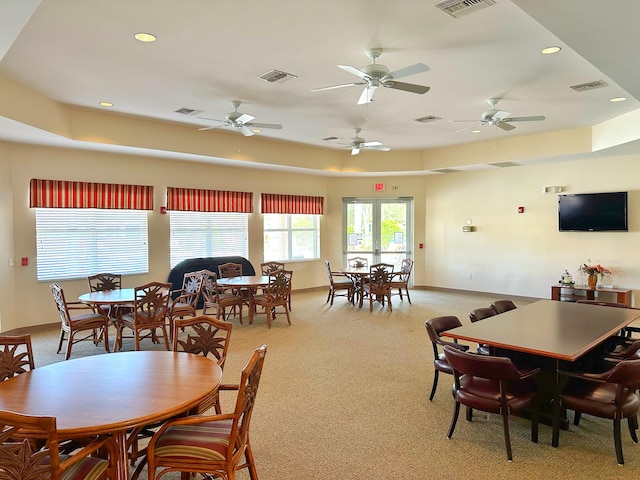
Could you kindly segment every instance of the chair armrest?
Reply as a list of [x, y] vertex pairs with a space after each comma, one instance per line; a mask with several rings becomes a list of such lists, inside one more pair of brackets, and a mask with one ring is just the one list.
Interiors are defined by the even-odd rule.
[[441, 345], [442, 346], [447, 345], [457, 349], [461, 351], [467, 351], [469, 348], [469, 346], [454, 342], [445, 341], [440, 339], [437, 343]]
[[537, 367], [531, 368], [523, 367], [523, 369], [518, 369], [521, 375], [520, 379], [522, 380], [530, 378], [536, 375], [541, 371], [541, 367]]
[[233, 390], [237, 391], [239, 389], [239, 385], [237, 384], [221, 384], [218, 390], [220, 391], [224, 390], [225, 391], [229, 391]]
[[61, 460], [60, 465], [60, 470], [66, 470], [80, 461], [85, 458], [91, 456], [100, 449], [105, 449], [108, 453], [108, 458], [111, 465], [114, 465], [116, 457], [116, 452], [114, 440], [111, 436], [100, 436], [95, 439], [78, 450], [74, 451], [74, 453]]
[[575, 378], [602, 383], [606, 383], [603, 377], [609, 372], [605, 372], [605, 374], [600, 374], [584, 372], [575, 372], [562, 370], [558, 370], [558, 374], [563, 375], [569, 377]]

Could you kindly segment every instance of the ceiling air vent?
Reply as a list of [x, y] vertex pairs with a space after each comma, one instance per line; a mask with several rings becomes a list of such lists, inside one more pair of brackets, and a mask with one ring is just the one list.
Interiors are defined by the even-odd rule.
[[595, 81], [569, 87], [578, 92], [582, 92], [600, 88], [608, 87], [608, 85], [604, 80]]
[[272, 83], [283, 83], [288, 80], [293, 78], [297, 78], [296, 76], [285, 72], [274, 69], [259, 76], [258, 78], [267, 82]]
[[466, 15], [485, 8], [496, 4], [496, 0], [445, 0], [436, 3], [434, 6], [453, 17], [456, 18]]
[[322, 139], [322, 140], [330, 142], [334, 142], [340, 140], [340, 138], [339, 137], [331, 136], [332, 137], [327, 137]]
[[415, 119], [415, 121], [422, 123], [426, 123], [438, 120], [442, 119], [439, 117], [431, 115], [429, 115], [427, 116]]
[[197, 115], [203, 113], [203, 110], [189, 109], [191, 108], [188, 108], [184, 107], [174, 111], [177, 113], [185, 115]]
[[449, 173], [454, 173], [462, 171], [452, 168], [442, 168], [440, 169], [436, 169], [430, 170], [433, 172], [446, 174]]

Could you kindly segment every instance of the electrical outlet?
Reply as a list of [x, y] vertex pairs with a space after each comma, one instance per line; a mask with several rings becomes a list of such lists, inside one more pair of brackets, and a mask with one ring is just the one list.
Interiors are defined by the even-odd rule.
[[11, 257], [9, 258], [8, 259], [8, 266], [10, 267], [14, 267], [14, 259], [15, 258]]

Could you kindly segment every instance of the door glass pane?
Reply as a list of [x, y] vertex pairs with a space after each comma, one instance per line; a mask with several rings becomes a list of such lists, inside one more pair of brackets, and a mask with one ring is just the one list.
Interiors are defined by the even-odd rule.
[[373, 248], [372, 225], [373, 205], [370, 203], [349, 203], [347, 206], [347, 252], [352, 253], [357, 252], [361, 253], [366, 252], [372, 252]]
[[381, 249], [381, 261], [385, 263], [391, 263], [400, 269], [402, 259], [407, 257], [406, 233], [407, 211], [406, 203], [381, 203], [380, 227]]

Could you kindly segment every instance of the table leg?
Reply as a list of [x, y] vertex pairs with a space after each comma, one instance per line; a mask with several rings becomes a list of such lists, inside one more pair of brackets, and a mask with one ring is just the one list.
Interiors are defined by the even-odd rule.
[[119, 430], [113, 433], [113, 436], [116, 447], [116, 480], [128, 480], [129, 478], [128, 458], [127, 451], [127, 445], [126, 430]]

